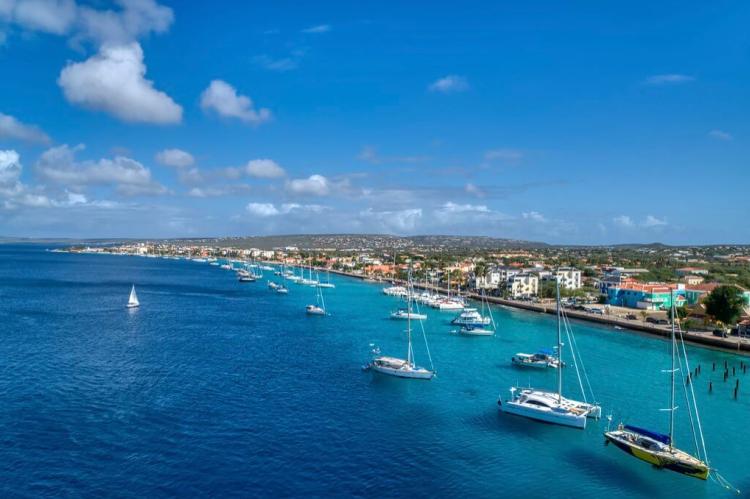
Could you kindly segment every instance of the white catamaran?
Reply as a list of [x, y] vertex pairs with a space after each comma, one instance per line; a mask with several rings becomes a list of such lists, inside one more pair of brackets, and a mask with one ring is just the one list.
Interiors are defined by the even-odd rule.
[[[601, 418], [601, 407], [597, 404], [587, 402], [581, 374], [583, 367], [579, 370], [579, 355], [576, 351], [574, 338], [568, 324], [564, 319], [560, 302], [559, 280], [557, 280], [556, 288], [557, 294], [557, 351], [561, 359], [562, 347], [562, 330], [564, 322], [574, 364], [584, 401], [579, 401], [562, 397], [562, 383], [563, 369], [557, 369], [557, 391], [544, 390], [514, 386], [510, 390], [511, 395], [509, 399], [503, 402], [500, 397], [498, 403], [502, 411], [508, 413], [544, 422], [584, 429], [588, 418]], [[591, 388], [584, 370], [583, 374], [590, 393]]]
[[381, 356], [379, 349], [372, 351], [376, 356], [366, 365], [364, 369], [383, 374], [401, 378], [420, 379], [430, 380], [435, 376], [434, 368], [427, 343], [426, 336], [421, 320], [418, 321], [421, 329], [430, 362], [430, 369], [415, 365], [412, 341], [412, 321], [411, 314], [412, 302], [411, 295], [412, 291], [411, 280], [411, 270], [409, 270], [407, 289], [407, 308], [406, 312], [407, 326], [407, 354], [405, 359], [387, 356]]
[[136, 308], [140, 306], [140, 305], [135, 289], [134, 285], [132, 285], [131, 291], [129, 297], [129, 299], [127, 303], [126, 308]]

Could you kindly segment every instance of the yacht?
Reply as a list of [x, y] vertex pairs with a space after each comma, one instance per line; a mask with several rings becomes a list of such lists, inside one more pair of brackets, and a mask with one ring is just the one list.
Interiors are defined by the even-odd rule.
[[390, 314], [390, 319], [403, 320], [426, 320], [428, 315], [414, 312], [411, 312], [404, 308], [397, 311]]
[[451, 321], [453, 325], [476, 326], [485, 326], [491, 324], [491, 318], [482, 316], [476, 308], [466, 308]]
[[518, 353], [513, 356], [511, 360], [514, 365], [521, 367], [526, 367], [542, 369], [551, 368], [558, 368], [560, 364], [559, 358], [551, 351], [543, 350], [534, 354], [522, 353]]
[[481, 326], [466, 325], [462, 325], [458, 330], [452, 331], [455, 333], [466, 336], [491, 336], [495, 334], [495, 330], [494, 329]]
[[383, 289], [383, 293], [389, 296], [404, 297], [408, 295], [407, 289], [403, 286], [394, 285], [394, 286], [387, 287]]
[[[498, 398], [498, 404], [503, 412], [539, 421], [582, 429], [586, 427], [588, 418], [601, 418], [601, 407], [595, 403], [587, 403], [584, 391], [584, 401], [579, 401], [562, 397], [562, 381], [563, 369], [557, 369], [557, 391], [519, 387], [515, 386], [510, 388], [510, 398], [504, 401]], [[562, 334], [563, 320], [558, 278], [556, 282], [557, 308], [557, 351], [560, 359], [562, 350]], [[584, 385], [579, 368], [578, 353], [571, 348], [572, 357], [582, 390]], [[576, 344], [572, 339], [572, 334], [566, 321], [566, 330], [571, 346]], [[590, 386], [586, 377], [586, 384]]]

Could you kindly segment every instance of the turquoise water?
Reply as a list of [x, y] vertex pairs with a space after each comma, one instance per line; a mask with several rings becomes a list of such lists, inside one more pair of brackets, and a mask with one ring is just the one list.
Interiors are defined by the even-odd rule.
[[[602, 443], [607, 421], [591, 421], [584, 431], [542, 424], [499, 413], [496, 401], [514, 383], [554, 388], [555, 373], [519, 370], [509, 365], [512, 354], [552, 346], [556, 333], [554, 317], [498, 307], [492, 309], [500, 331], [494, 338], [451, 336], [450, 314], [429, 310], [425, 327], [438, 376], [430, 382], [385, 378], [360, 371], [373, 342], [386, 354], [405, 354], [404, 323], [386, 319], [399, 302], [382, 294], [379, 286], [331, 275], [337, 289], [324, 291], [331, 317], [306, 317], [303, 306], [314, 301], [314, 289], [290, 283], [287, 297], [270, 292], [264, 282], [239, 284], [230, 272], [201, 263], [128, 257], [51, 253], [38, 246], [0, 246], [0, 429], [0, 495], [213, 496], [433, 496], [662, 497], [713, 497], [726, 493], [715, 485], [656, 469]], [[659, 339], [578, 322], [572, 323], [594, 390], [606, 413], [635, 424], [666, 430], [667, 385], [668, 343]], [[750, 376], [740, 375], [740, 400], [731, 399], [735, 378], [723, 383], [723, 361], [738, 367], [740, 356], [690, 346], [691, 365], [703, 368], [695, 383], [711, 461], [742, 490], [750, 490], [746, 460], [750, 434], [746, 428], [750, 405]], [[679, 400], [677, 443], [691, 448], [684, 403]], [[137, 288], [142, 308], [128, 312], [124, 306], [132, 282]], [[428, 362], [419, 340], [414, 346], [419, 363]], [[566, 393], [576, 394], [571, 369], [566, 380]]]

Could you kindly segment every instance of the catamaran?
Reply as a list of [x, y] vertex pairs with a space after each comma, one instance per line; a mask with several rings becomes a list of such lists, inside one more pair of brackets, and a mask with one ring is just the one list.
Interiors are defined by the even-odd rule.
[[[601, 407], [595, 403], [589, 403], [586, 399], [586, 393], [581, 376], [582, 365], [579, 371], [579, 355], [575, 349], [575, 341], [567, 321], [565, 321], [566, 333], [570, 344], [573, 361], [584, 401], [579, 401], [562, 397], [562, 381], [563, 369], [558, 369], [557, 384], [557, 391], [544, 390], [514, 386], [510, 388], [511, 397], [504, 402], [499, 398], [498, 403], [502, 411], [508, 413], [544, 422], [584, 429], [588, 418], [601, 418]], [[563, 319], [558, 279], [556, 283], [557, 305], [557, 347], [558, 353], [562, 353], [562, 335]], [[590, 393], [591, 388], [584, 370], [583, 374]]]
[[[676, 333], [674, 295], [672, 291], [672, 324], [670, 338], [671, 368], [664, 371], [670, 374], [670, 407], [662, 410], [669, 413], [669, 434], [663, 434], [639, 427], [620, 423], [615, 431], [605, 431], [606, 444], [612, 443], [617, 447], [627, 453], [654, 466], [704, 480], [708, 478], [712, 470], [709, 463], [702, 431], [701, 423], [692, 383], [683, 386], [688, 413], [693, 433], [694, 455], [674, 446], [675, 413], [677, 409], [675, 397], [676, 373], [686, 371], [691, 373], [681, 331], [679, 337], [682, 351], [678, 352], [678, 342]], [[717, 481], [726, 486], [724, 480], [717, 473]]]
[[373, 349], [374, 358], [363, 368], [382, 374], [401, 378], [416, 379], [423, 379], [428, 380], [433, 378], [435, 374], [422, 322], [418, 321], [420, 325], [430, 361], [430, 369], [415, 365], [412, 343], [412, 320], [410, 316], [411, 312], [411, 268], [408, 275], [407, 296], [407, 352], [406, 359], [380, 355], [380, 349]]
[[134, 285], [132, 285], [131, 290], [129, 297], [129, 299], [127, 303], [126, 308], [136, 308], [140, 306], [140, 305], [135, 289]]
[[321, 287], [316, 286], [316, 304], [307, 305], [306, 309], [306, 313], [310, 315], [326, 315], [326, 310], [325, 303]]

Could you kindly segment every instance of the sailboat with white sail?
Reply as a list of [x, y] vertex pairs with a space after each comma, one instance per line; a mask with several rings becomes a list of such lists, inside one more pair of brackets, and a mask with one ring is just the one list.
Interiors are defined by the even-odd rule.
[[669, 413], [669, 434], [663, 434], [640, 427], [620, 423], [616, 430], [604, 432], [606, 444], [611, 443], [625, 452], [660, 469], [665, 469], [703, 480], [707, 480], [711, 475], [721, 485], [727, 488], [732, 488], [716, 471], [711, 468], [706, 449], [699, 412], [692, 383], [682, 383], [693, 439], [694, 448], [693, 453], [675, 447], [675, 435], [676, 391], [677, 373], [691, 372], [681, 331], [677, 335], [674, 292], [672, 291], [670, 349], [671, 363], [670, 369], [663, 371], [670, 374], [670, 385], [669, 408], [662, 410]]
[[[481, 296], [482, 310], [481, 314], [476, 308], [466, 308], [451, 321], [451, 324], [461, 326], [458, 330], [452, 332], [466, 336], [491, 336], [495, 334], [497, 328], [488, 302], [483, 290]], [[482, 314], [486, 312], [487, 316]]]
[[433, 367], [425, 332], [421, 320], [418, 321], [425, 341], [425, 345], [430, 363], [429, 369], [416, 365], [414, 358], [414, 354], [412, 341], [411, 296], [411, 268], [408, 275], [407, 294], [407, 354], [405, 359], [388, 356], [382, 356], [379, 349], [373, 350], [374, 358], [363, 368], [374, 372], [400, 378], [430, 380], [436, 375]]
[[331, 289], [336, 287], [335, 284], [330, 282], [330, 271], [326, 271], [326, 282], [320, 282], [319, 281], [318, 286], [323, 288], [327, 288]]
[[591, 388], [586, 375], [579, 355], [576, 351], [574, 338], [567, 322], [564, 318], [560, 301], [559, 278], [556, 282], [557, 306], [557, 348], [558, 354], [562, 354], [562, 331], [564, 323], [579, 384], [584, 401], [579, 401], [563, 397], [562, 393], [563, 381], [563, 369], [557, 369], [557, 391], [521, 387], [515, 386], [510, 388], [511, 397], [503, 402], [501, 397], [497, 402], [503, 412], [539, 421], [582, 429], [586, 428], [587, 418], [593, 418], [597, 419], [601, 417], [601, 407], [596, 403], [587, 401], [583, 381], [585, 379], [588, 390], [591, 394]]
[[126, 308], [136, 308], [140, 306], [140, 305], [135, 289], [134, 285], [132, 285], [131, 290], [128, 301], [126, 305]]
[[327, 313], [324, 299], [323, 295], [322, 288], [315, 286], [316, 292], [316, 304], [307, 305], [306, 309], [306, 313], [310, 315], [326, 315]]

